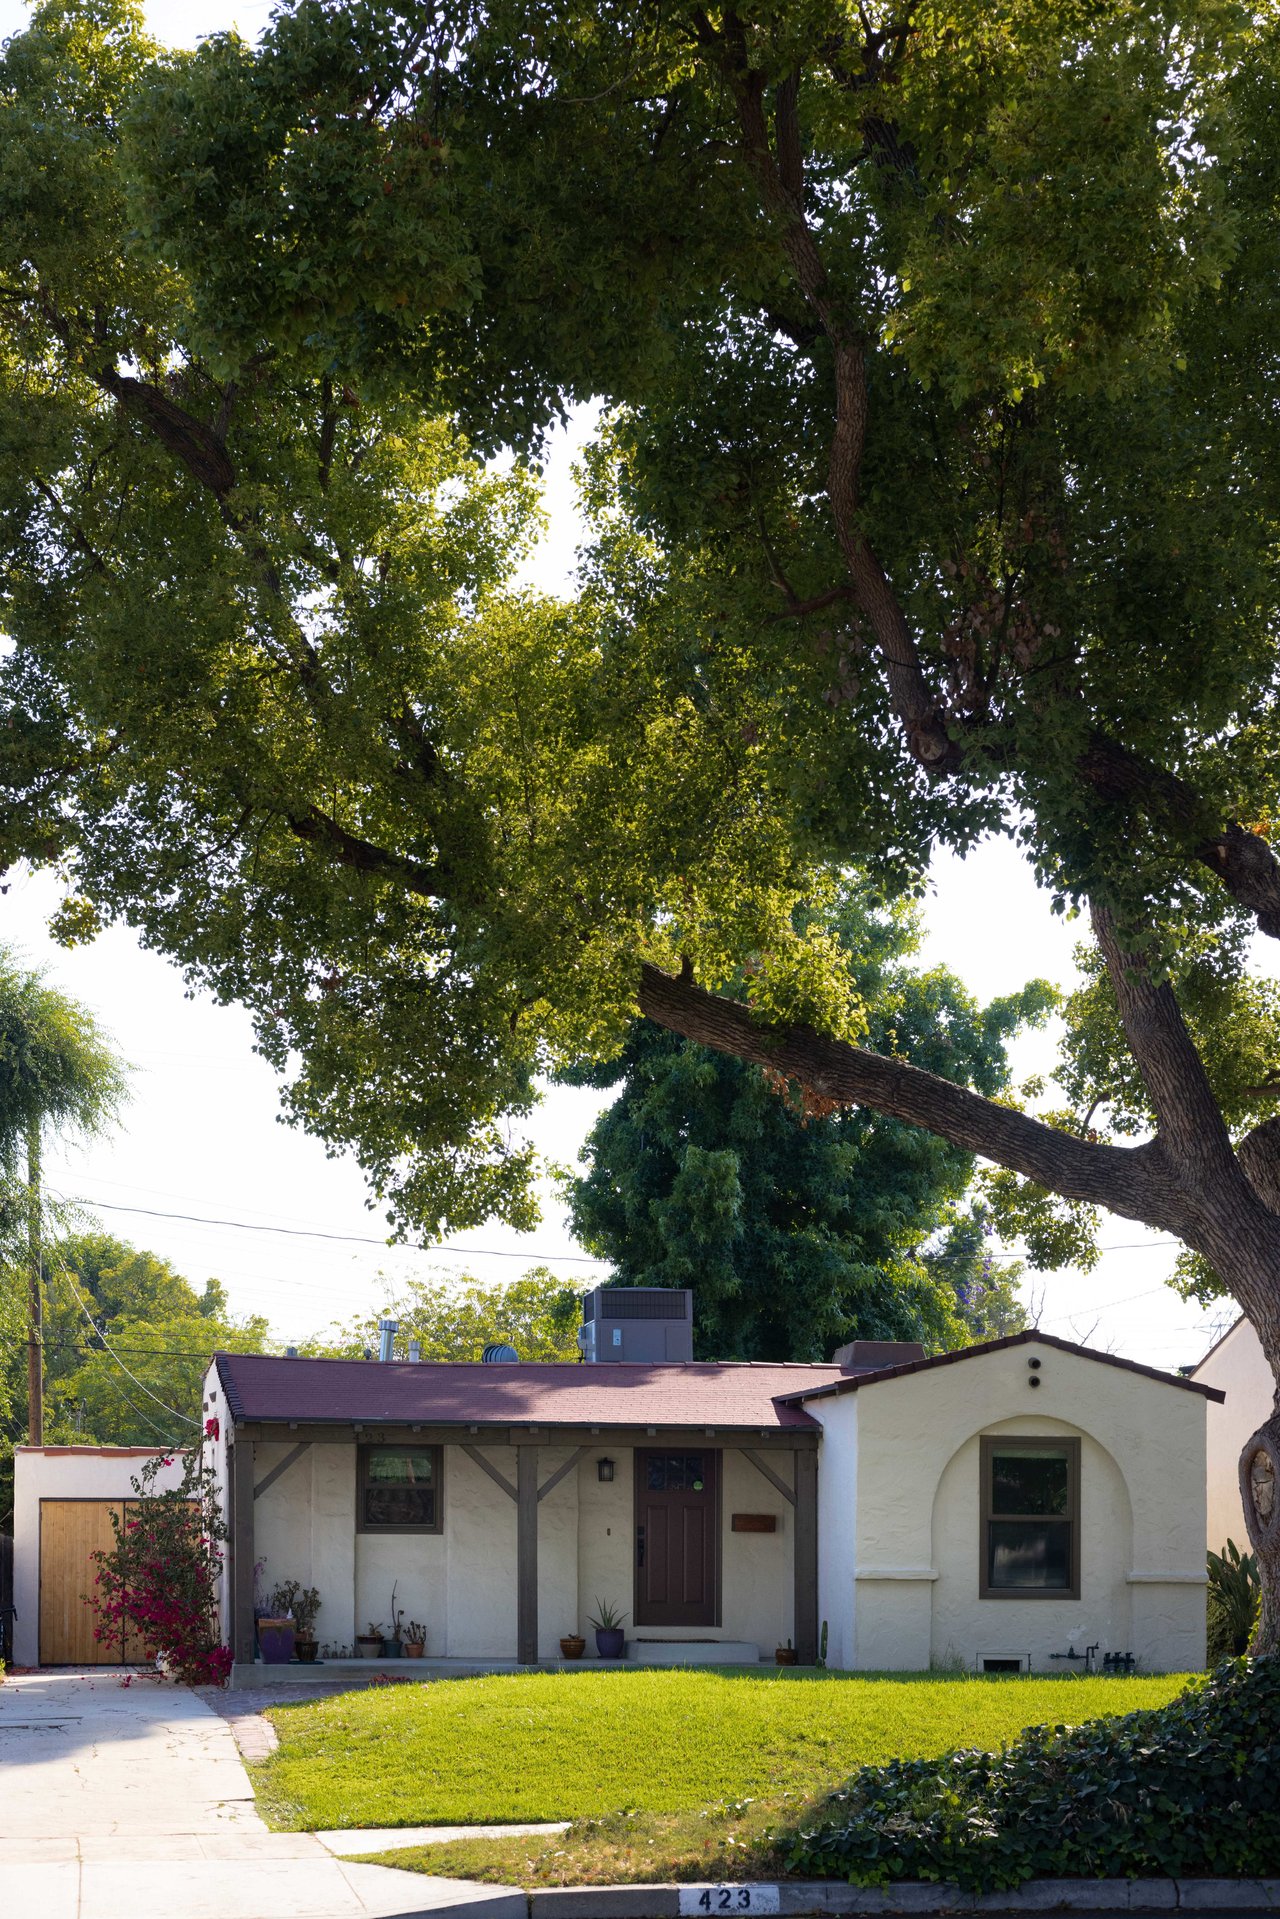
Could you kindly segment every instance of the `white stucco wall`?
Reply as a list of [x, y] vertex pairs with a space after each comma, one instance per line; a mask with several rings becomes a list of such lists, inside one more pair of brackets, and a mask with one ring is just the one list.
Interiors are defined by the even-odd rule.
[[[1148, 1669], [1184, 1670], [1204, 1664], [1204, 1553], [1205, 1403], [1202, 1395], [1036, 1341], [893, 1380], [865, 1385], [853, 1394], [808, 1406], [824, 1422], [821, 1509], [824, 1520], [822, 1607], [830, 1622], [829, 1660], [859, 1669], [917, 1669], [958, 1660], [971, 1669], [982, 1656], [1030, 1655], [1035, 1670], [1071, 1670], [1047, 1655], [1097, 1642], [1103, 1651], [1134, 1652]], [[1081, 1598], [1079, 1602], [979, 1597], [980, 1513], [979, 1437], [998, 1433], [1081, 1436]], [[850, 1402], [857, 1401], [853, 1505], [856, 1519], [851, 1600], [849, 1548], [830, 1534], [832, 1509], [849, 1506]]]
[[850, 1394], [814, 1403], [809, 1410], [822, 1421], [823, 1433], [818, 1472], [819, 1622], [828, 1622], [827, 1660], [830, 1667], [851, 1670], [856, 1666], [855, 1627], [855, 1588], [859, 1394]]
[[1209, 1403], [1207, 1442], [1207, 1549], [1219, 1552], [1229, 1538], [1246, 1551], [1248, 1542], [1239, 1489], [1238, 1462], [1244, 1443], [1272, 1414], [1276, 1385], [1251, 1322], [1242, 1317], [1196, 1368], [1192, 1377], [1227, 1394], [1224, 1404]]
[[[14, 1551], [14, 1663], [33, 1666], [38, 1662], [40, 1506], [42, 1500], [82, 1499], [87, 1500], [127, 1499], [137, 1496], [133, 1483], [149, 1459], [162, 1456], [157, 1450], [142, 1448], [72, 1447], [20, 1448], [15, 1448]], [[181, 1483], [182, 1463], [179, 1459], [157, 1476], [156, 1490], [168, 1490]]]
[[[266, 1561], [260, 1582], [267, 1591], [290, 1577], [320, 1589], [322, 1604], [316, 1631], [320, 1641], [347, 1645], [370, 1623], [389, 1624], [392, 1583], [405, 1616], [426, 1623], [428, 1655], [462, 1658], [513, 1657], [516, 1649], [516, 1506], [459, 1445], [444, 1451], [442, 1535], [356, 1534], [356, 1446], [352, 1443], [315, 1443], [255, 1503], [255, 1558]], [[589, 1445], [580, 1461], [539, 1504], [539, 1657], [557, 1657], [559, 1637], [580, 1630], [594, 1654], [589, 1621], [598, 1600], [610, 1601], [626, 1615], [627, 1637], [686, 1638], [686, 1629], [634, 1626], [633, 1451], [609, 1446], [616, 1477], [602, 1485], [596, 1464], [607, 1448]], [[697, 1636], [755, 1643], [765, 1657], [794, 1634], [792, 1505], [735, 1448], [722, 1447], [722, 1617], [719, 1626], [699, 1628]], [[291, 1451], [291, 1439], [255, 1446], [254, 1475], [259, 1482]], [[734, 1533], [731, 1522], [734, 1511], [774, 1514], [775, 1533]], [[540, 1447], [539, 1478], [543, 1484], [571, 1457], [573, 1445]], [[514, 1484], [516, 1470], [514, 1447], [478, 1445], [478, 1451]], [[793, 1484], [792, 1455], [786, 1451], [766, 1455], [783, 1483]]]

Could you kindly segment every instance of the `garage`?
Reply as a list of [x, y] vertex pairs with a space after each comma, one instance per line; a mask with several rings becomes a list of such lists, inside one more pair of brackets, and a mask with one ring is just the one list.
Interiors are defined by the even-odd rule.
[[[95, 1615], [86, 1597], [92, 1594], [96, 1570], [93, 1554], [114, 1544], [113, 1514], [123, 1522], [136, 1498], [135, 1482], [144, 1464], [158, 1455], [149, 1449], [76, 1446], [18, 1447], [15, 1453], [13, 1658], [17, 1667], [143, 1664], [146, 1649], [136, 1639], [95, 1639]], [[177, 1459], [156, 1481], [158, 1491], [179, 1484], [182, 1464]]]

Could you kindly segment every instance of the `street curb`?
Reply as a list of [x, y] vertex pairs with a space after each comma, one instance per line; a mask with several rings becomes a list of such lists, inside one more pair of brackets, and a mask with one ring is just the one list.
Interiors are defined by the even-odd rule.
[[[903, 1915], [1097, 1913], [1163, 1914], [1173, 1912], [1280, 1911], [1280, 1879], [1128, 1880], [1040, 1879], [1006, 1892], [975, 1894], [947, 1884], [907, 1882], [884, 1888], [860, 1887], [841, 1882], [781, 1882], [767, 1889], [778, 1896], [767, 1908], [789, 1919], [825, 1919], [825, 1915]], [[721, 1886], [670, 1885], [591, 1887], [535, 1890], [527, 1894], [529, 1919], [680, 1919], [680, 1893], [720, 1892]], [[730, 1916], [739, 1910], [736, 1900], [723, 1908]], [[764, 1891], [765, 1887], [734, 1887], [731, 1891]], [[711, 1905], [712, 1919], [721, 1908]]]

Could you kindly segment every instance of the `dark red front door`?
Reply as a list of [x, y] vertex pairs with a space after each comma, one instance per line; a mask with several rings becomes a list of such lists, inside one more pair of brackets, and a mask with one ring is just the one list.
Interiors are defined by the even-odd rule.
[[653, 1449], [636, 1452], [636, 1590], [634, 1615], [636, 1625], [695, 1627], [719, 1624], [719, 1454], [716, 1450], [672, 1451]]

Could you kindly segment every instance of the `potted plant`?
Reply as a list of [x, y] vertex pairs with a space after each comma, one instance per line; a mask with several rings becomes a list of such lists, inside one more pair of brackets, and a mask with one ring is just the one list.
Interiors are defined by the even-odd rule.
[[409, 1659], [421, 1659], [425, 1654], [426, 1628], [422, 1623], [411, 1620], [405, 1630], [404, 1653]]
[[559, 1642], [562, 1657], [566, 1659], [580, 1659], [585, 1651], [586, 1642], [584, 1637], [575, 1633], [562, 1637]]
[[604, 1602], [596, 1597], [596, 1615], [589, 1618], [589, 1623], [594, 1627], [597, 1652], [600, 1657], [610, 1659], [620, 1658], [624, 1653], [625, 1639], [622, 1622], [627, 1615], [614, 1607], [611, 1602]]
[[797, 1662], [797, 1654], [789, 1637], [784, 1645], [780, 1645], [775, 1648], [775, 1661], [778, 1666], [795, 1666]]
[[362, 1658], [371, 1659], [380, 1657], [383, 1641], [383, 1627], [377, 1623], [370, 1623], [367, 1633], [356, 1635], [357, 1655]]
[[398, 1582], [393, 1584], [391, 1599], [391, 1631], [383, 1636], [381, 1650], [384, 1658], [397, 1658], [402, 1656], [403, 1646], [402, 1628], [403, 1610], [396, 1607], [396, 1597]]
[[291, 1618], [294, 1626], [294, 1653], [301, 1663], [315, 1662], [318, 1650], [314, 1627], [320, 1606], [320, 1596], [316, 1588], [303, 1588], [297, 1580], [289, 1580], [276, 1587], [271, 1600], [271, 1612], [277, 1617]]

